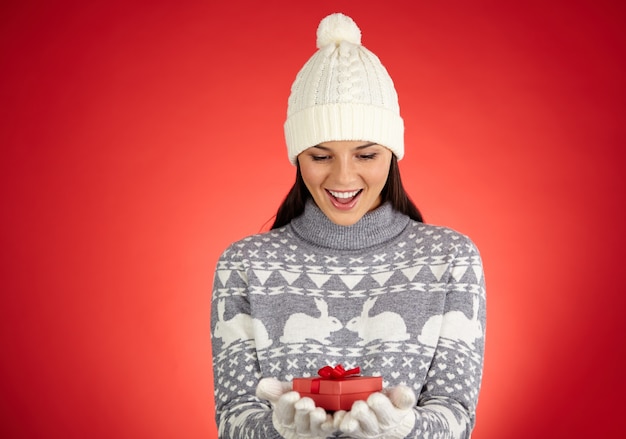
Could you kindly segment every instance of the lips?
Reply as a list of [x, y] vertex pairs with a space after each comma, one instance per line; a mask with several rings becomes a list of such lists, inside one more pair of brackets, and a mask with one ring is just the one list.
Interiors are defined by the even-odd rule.
[[361, 193], [362, 193], [362, 189], [357, 190], [349, 191], [341, 191], [327, 190], [331, 203], [337, 208], [343, 210], [347, 210], [352, 208], [356, 203]]

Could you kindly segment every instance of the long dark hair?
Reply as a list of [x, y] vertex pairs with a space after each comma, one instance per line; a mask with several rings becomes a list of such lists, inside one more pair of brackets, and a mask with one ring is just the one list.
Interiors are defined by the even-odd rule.
[[[385, 185], [381, 193], [382, 199], [382, 203], [390, 202], [393, 208], [398, 211], [407, 215], [412, 219], [419, 222], [423, 222], [423, 218], [419, 210], [407, 194], [402, 184], [398, 163], [396, 156], [392, 155], [388, 177]], [[301, 172], [299, 164], [297, 164], [296, 177], [296, 181], [279, 207], [273, 224], [271, 229], [275, 229], [283, 226], [287, 224], [293, 219], [299, 216], [303, 213], [306, 202], [311, 196], [302, 178]]]

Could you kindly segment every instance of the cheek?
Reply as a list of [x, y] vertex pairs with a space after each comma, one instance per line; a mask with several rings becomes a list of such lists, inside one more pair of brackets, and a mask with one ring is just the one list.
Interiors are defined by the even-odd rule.
[[301, 167], [301, 175], [302, 179], [307, 187], [309, 186], [311, 179], [310, 173], [306, 170], [306, 168]]
[[385, 185], [388, 178], [390, 166], [385, 167], [381, 167], [370, 174], [370, 184], [373, 186], [381, 187]]
[[307, 188], [311, 191], [315, 187], [319, 185], [321, 180], [319, 173], [314, 172], [310, 167], [301, 166], [300, 172], [303, 180]]

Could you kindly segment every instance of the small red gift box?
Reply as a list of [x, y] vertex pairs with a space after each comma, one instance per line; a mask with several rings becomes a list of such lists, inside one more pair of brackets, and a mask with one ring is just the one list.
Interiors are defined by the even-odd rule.
[[321, 407], [328, 411], [345, 410], [350, 410], [353, 403], [358, 400], [366, 400], [370, 394], [377, 392], [382, 390], [382, 377], [364, 376], [352, 376], [360, 372], [359, 367], [346, 371], [339, 365], [334, 368], [327, 366], [319, 371], [319, 377], [301, 378], [294, 378], [292, 383], [294, 390], [300, 393], [301, 397], [309, 397], [314, 400], [317, 407]]

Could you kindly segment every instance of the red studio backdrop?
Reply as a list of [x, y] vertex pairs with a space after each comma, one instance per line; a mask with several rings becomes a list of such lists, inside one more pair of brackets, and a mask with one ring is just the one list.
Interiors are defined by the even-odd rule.
[[485, 371], [474, 439], [496, 439], [617, 437], [624, 432], [624, 326], [625, 290], [623, 276], [624, 223], [623, 193], [626, 93], [626, 17], [622, 1], [591, 0], [517, 1], [315, 1], [58, 1], [8, 0], [0, 5], [0, 221], [1, 287], [0, 324], [0, 438], [215, 438], [209, 324], [211, 283], [216, 259], [230, 241], [264, 230], [295, 176], [287, 159], [282, 130], [289, 89], [298, 69], [315, 50], [315, 27], [327, 13], [343, 12], [353, 17], [363, 31], [363, 43], [381, 58], [395, 81], [406, 126], [406, 155], [401, 164], [405, 185], [428, 222], [450, 226], [471, 236], [482, 251], [488, 290], [488, 317]]

